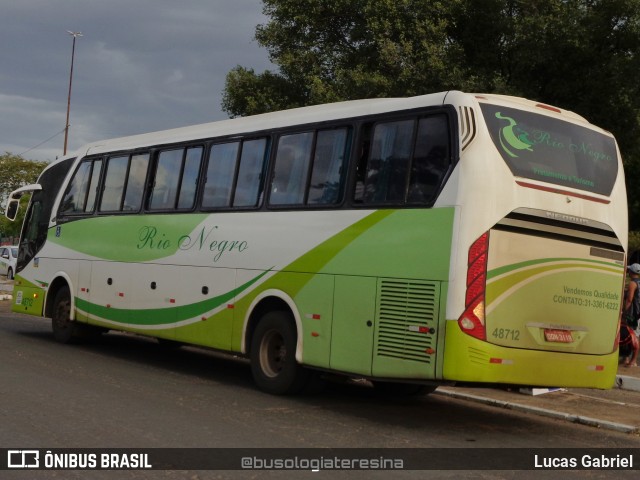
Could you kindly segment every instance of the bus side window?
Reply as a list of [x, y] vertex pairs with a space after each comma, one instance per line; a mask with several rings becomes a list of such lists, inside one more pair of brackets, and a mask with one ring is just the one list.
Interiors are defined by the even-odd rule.
[[126, 191], [122, 210], [130, 212], [139, 211], [141, 207], [142, 203], [145, 182], [147, 174], [149, 162], [149, 154], [145, 153], [131, 156], [129, 171], [126, 183]]
[[211, 148], [207, 169], [202, 204], [202, 208], [222, 208], [231, 206], [231, 196], [237, 161], [238, 154], [240, 150], [240, 142], [232, 142], [230, 143], [214, 144]]
[[312, 175], [310, 181], [307, 204], [326, 205], [337, 204], [340, 200], [343, 182], [343, 173], [347, 170], [344, 167], [348, 142], [349, 132], [346, 128], [331, 130], [318, 131], [315, 148]]
[[450, 153], [448, 119], [446, 115], [440, 114], [419, 119], [415, 147], [413, 157], [410, 181], [407, 198], [407, 203], [427, 203], [433, 200], [438, 191], [443, 180], [450, 167]]
[[304, 202], [305, 190], [311, 158], [311, 152], [314, 136], [313, 132], [307, 132], [282, 136], [279, 140], [273, 178], [271, 186], [270, 205], [299, 205]]
[[242, 149], [233, 201], [233, 207], [253, 207], [257, 206], [262, 192], [262, 183], [266, 154], [267, 140], [263, 138], [261, 139], [250, 140], [242, 142]]
[[70, 214], [91, 213], [94, 208], [102, 162], [101, 158], [94, 161], [84, 161], [79, 166], [68, 186], [64, 196], [58, 213], [63, 216]]
[[404, 203], [405, 196], [407, 172], [410, 162], [413, 132], [415, 120], [403, 120], [394, 122], [382, 123], [375, 126], [364, 182], [364, 203]]
[[123, 196], [129, 161], [129, 156], [118, 156], [107, 159], [104, 187], [99, 209], [101, 212], [106, 211], [116, 211], [120, 210]]
[[92, 171], [90, 182], [87, 194], [87, 199], [84, 210], [87, 214], [94, 211], [98, 194], [99, 184], [103, 161], [102, 159], [98, 159], [93, 162], [93, 166]]
[[331, 129], [285, 135], [279, 139], [270, 191], [269, 204], [275, 206], [298, 205], [335, 205], [340, 201], [343, 181], [344, 166], [349, 135], [349, 129], [344, 128]]
[[92, 166], [92, 162], [83, 162], [80, 165], [74, 175], [64, 196], [60, 209], [60, 214], [66, 214], [82, 212], [84, 209], [91, 171]]
[[356, 169], [356, 182], [353, 197], [356, 204], [425, 205], [432, 203], [445, 178], [450, 166], [451, 153], [448, 117], [444, 114], [436, 114], [420, 118], [386, 122], [363, 126], [361, 153]]
[[162, 151], [158, 155], [157, 165], [149, 207], [152, 210], [164, 210], [173, 209], [178, 191], [178, 183], [180, 179], [184, 149], [175, 149]]
[[194, 206], [197, 186], [202, 158], [203, 151], [203, 147], [193, 147], [187, 149], [185, 157], [181, 180], [177, 206], [178, 209], [190, 209]]

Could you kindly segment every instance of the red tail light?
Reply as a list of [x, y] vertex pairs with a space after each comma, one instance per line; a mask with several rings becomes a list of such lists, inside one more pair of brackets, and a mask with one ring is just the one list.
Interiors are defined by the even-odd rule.
[[486, 340], [485, 317], [485, 298], [486, 280], [488, 256], [489, 232], [485, 232], [482, 236], [477, 239], [472, 245], [469, 250], [465, 302], [465, 311], [459, 319], [458, 323], [463, 332], [482, 340]]

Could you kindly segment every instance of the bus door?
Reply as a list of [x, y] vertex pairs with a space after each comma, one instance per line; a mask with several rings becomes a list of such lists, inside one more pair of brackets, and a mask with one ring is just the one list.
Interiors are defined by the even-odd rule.
[[338, 276], [335, 277], [334, 308], [331, 341], [331, 349], [330, 368], [337, 370], [370, 376], [372, 372], [372, 357], [374, 334], [377, 280], [375, 277]]

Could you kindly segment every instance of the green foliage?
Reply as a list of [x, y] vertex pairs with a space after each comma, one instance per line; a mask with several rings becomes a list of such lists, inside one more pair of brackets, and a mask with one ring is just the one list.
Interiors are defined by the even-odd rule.
[[9, 221], [4, 215], [4, 211], [8, 195], [14, 190], [22, 186], [28, 185], [36, 182], [39, 175], [47, 164], [46, 162], [38, 162], [25, 159], [22, 157], [7, 152], [0, 156], [0, 207], [1, 211], [0, 222], [0, 237], [19, 236], [20, 231], [29, 196], [25, 194], [21, 200], [21, 206], [18, 216], [14, 222]]
[[628, 254], [633, 254], [631, 253], [636, 252], [640, 251], [640, 231], [630, 231], [629, 233], [628, 244]]
[[[415, 95], [445, 88], [460, 74], [452, 67], [451, 56], [458, 53], [456, 48], [446, 48], [447, 40], [448, 13], [460, 0], [443, 2], [404, 0], [264, 0], [264, 13], [271, 19], [267, 24], [256, 27], [256, 40], [269, 51], [271, 61], [279, 67], [279, 73], [266, 72], [260, 75], [237, 66], [228, 76], [223, 108], [233, 116], [356, 98]], [[267, 99], [264, 104], [251, 104], [252, 110], [241, 109], [244, 100], [236, 97], [245, 93], [248, 89], [252, 90], [252, 98]], [[245, 88], [238, 88], [240, 82]]]
[[240, 116], [251, 115], [278, 110], [281, 105], [292, 107], [304, 105], [304, 95], [296, 89], [292, 89], [290, 84], [283, 76], [267, 71], [257, 76], [253, 69], [248, 69], [238, 66], [228, 73], [226, 81], [226, 87], [222, 101], [223, 109], [232, 116]]
[[4, 210], [8, 195], [14, 190], [18, 188], [35, 182], [47, 163], [28, 160], [20, 156], [7, 152], [0, 156], [0, 207]]
[[9, 220], [4, 216], [4, 212], [2, 212], [2, 216], [0, 216], [0, 239], [11, 237], [17, 238], [20, 236], [21, 230], [28, 204], [31, 195], [27, 194], [21, 197], [20, 201], [20, 205], [16, 219], [13, 222]]
[[252, 70], [238, 66], [228, 74], [222, 108], [234, 117], [325, 102], [372, 97], [407, 96], [451, 89], [518, 95], [574, 111], [615, 134], [625, 161], [629, 199], [631, 227], [640, 228], [640, 139], [640, 83], [637, 78], [640, 67], [640, 0], [345, 0], [263, 0], [267, 23], [256, 27], [256, 40], [265, 48], [278, 71], [257, 74]]

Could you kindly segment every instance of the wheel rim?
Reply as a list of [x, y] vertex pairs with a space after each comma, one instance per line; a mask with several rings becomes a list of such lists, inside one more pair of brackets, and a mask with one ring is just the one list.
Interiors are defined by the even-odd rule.
[[277, 376], [285, 366], [287, 351], [283, 336], [277, 330], [271, 330], [264, 335], [260, 347], [260, 365], [265, 375], [272, 378]]

